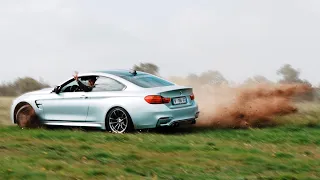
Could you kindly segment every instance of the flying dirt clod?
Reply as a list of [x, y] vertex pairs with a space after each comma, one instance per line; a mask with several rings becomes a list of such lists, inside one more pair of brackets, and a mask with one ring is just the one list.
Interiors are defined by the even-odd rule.
[[305, 93], [309, 92], [313, 89], [309, 85], [301, 84], [257, 84], [259, 85], [232, 87], [210, 87], [210, 86], [198, 88], [194, 88], [200, 108], [201, 114], [200, 118], [197, 123], [197, 126], [204, 127], [233, 128], [237, 128], [258, 127], [272, 125], [274, 124], [273, 117], [280, 115], [285, 115], [297, 112], [298, 108], [294, 105], [293, 98]]

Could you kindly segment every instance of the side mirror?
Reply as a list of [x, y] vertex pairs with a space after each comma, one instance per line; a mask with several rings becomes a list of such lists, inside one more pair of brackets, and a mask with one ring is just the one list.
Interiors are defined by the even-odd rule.
[[56, 93], [57, 94], [58, 94], [60, 90], [60, 86], [55, 86], [52, 92]]

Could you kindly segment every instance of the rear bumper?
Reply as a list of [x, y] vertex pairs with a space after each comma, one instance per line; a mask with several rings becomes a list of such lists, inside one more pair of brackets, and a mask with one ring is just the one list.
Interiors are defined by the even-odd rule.
[[167, 126], [180, 126], [187, 124], [195, 124], [197, 119], [199, 115], [199, 111], [198, 106], [195, 102], [190, 106], [172, 109], [169, 108], [165, 105], [151, 105], [153, 106], [148, 105], [135, 111], [130, 111], [129, 113], [131, 116], [136, 130], [137, 129], [154, 128], [158, 127]]
[[170, 127], [186, 126], [196, 124], [196, 121], [199, 116], [199, 112], [200, 114], [199, 110], [194, 116], [194, 118], [184, 119], [178, 120], [180, 119], [172, 120], [165, 118], [166, 119], [162, 118], [158, 119], [158, 121], [156, 127], [165, 127], [172, 126]]

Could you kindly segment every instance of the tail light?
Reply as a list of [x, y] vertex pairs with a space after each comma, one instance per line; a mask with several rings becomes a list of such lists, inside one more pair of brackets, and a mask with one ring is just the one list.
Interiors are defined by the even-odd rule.
[[193, 100], [195, 99], [195, 97], [193, 93], [190, 95], [190, 99]]
[[169, 103], [171, 99], [170, 98], [166, 98], [159, 95], [149, 95], [144, 98], [146, 102], [148, 102], [150, 104], [162, 104]]

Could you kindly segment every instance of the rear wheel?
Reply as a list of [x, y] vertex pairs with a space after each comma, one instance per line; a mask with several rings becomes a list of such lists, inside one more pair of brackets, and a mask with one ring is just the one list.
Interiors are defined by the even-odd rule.
[[127, 112], [127, 111], [122, 108], [118, 107], [113, 109], [108, 113], [106, 120], [106, 128], [110, 131], [114, 133], [123, 133], [132, 131], [133, 127], [133, 125], [130, 116]]
[[20, 108], [17, 112], [15, 116], [16, 116], [16, 121], [19, 127], [24, 128], [35, 128], [40, 127], [40, 121], [34, 110], [31, 105], [27, 104], [20, 107]]

